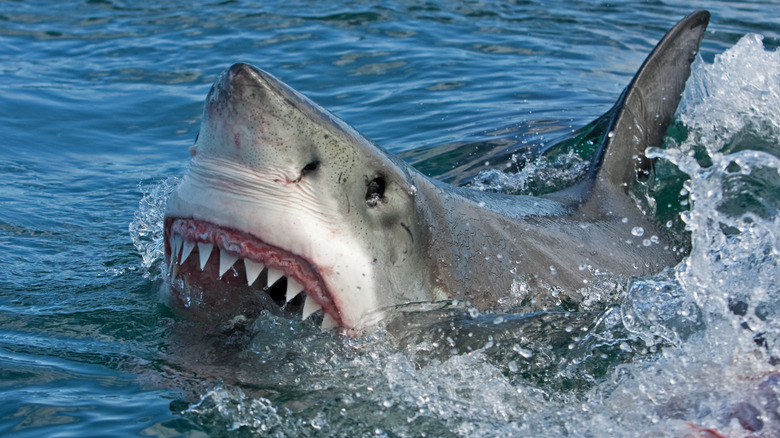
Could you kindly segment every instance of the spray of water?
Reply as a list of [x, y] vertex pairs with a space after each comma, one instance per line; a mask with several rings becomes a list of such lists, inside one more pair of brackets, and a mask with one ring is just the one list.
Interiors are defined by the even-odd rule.
[[152, 268], [164, 257], [163, 238], [163, 229], [164, 215], [168, 198], [178, 184], [178, 178], [172, 177], [156, 183], [140, 186], [143, 196], [135, 213], [133, 221], [129, 224], [130, 235], [134, 245], [142, 258], [141, 265], [145, 278], [156, 278], [158, 270]]
[[669, 160], [689, 176], [684, 190], [689, 197], [691, 209], [682, 216], [692, 238], [690, 255], [670, 275], [633, 282], [621, 306], [623, 325], [647, 347], [663, 347], [661, 353], [614, 369], [612, 384], [601, 384], [586, 397], [593, 410], [601, 413], [579, 427], [602, 430], [617, 426], [626, 428], [625, 436], [653, 433], [662, 436], [677, 436], [697, 430], [688, 423], [713, 429], [727, 436], [746, 436], [756, 431], [761, 436], [777, 436], [780, 431], [780, 417], [777, 410], [779, 389], [776, 363], [780, 349], [780, 256], [780, 221], [778, 217], [780, 172], [780, 53], [764, 51], [760, 36], [748, 35], [709, 65], [697, 61], [677, 115], [689, 132], [686, 140], [647, 152], [650, 156]]

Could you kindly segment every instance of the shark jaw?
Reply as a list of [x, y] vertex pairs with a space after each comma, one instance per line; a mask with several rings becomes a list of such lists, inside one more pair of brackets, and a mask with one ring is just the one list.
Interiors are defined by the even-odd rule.
[[356, 329], [364, 317], [378, 308], [373, 282], [372, 263], [353, 241], [351, 230], [343, 224], [336, 208], [328, 197], [315, 195], [310, 181], [268, 170], [260, 173], [242, 166], [203, 156], [195, 156], [188, 173], [170, 199], [165, 224], [166, 259], [171, 288], [179, 302], [187, 308], [198, 296], [200, 306], [190, 306], [197, 313], [211, 314], [224, 321], [237, 315], [252, 316], [263, 309], [293, 314], [304, 319], [321, 316], [323, 329], [338, 327]]
[[[263, 307], [278, 305], [281, 310], [287, 310], [295, 314], [300, 312], [303, 320], [319, 311], [323, 312], [321, 328], [326, 329], [342, 326], [343, 322], [339, 311], [317, 269], [308, 261], [285, 250], [268, 244], [257, 238], [241, 231], [224, 228], [211, 223], [192, 219], [168, 218], [165, 225], [166, 233], [166, 258], [168, 262], [171, 285], [180, 297], [185, 296], [185, 289], [194, 284], [201, 288], [207, 287], [213, 295], [215, 289], [236, 289], [238, 293], [266, 293], [272, 304], [266, 298]], [[243, 279], [247, 288], [239, 286]]]

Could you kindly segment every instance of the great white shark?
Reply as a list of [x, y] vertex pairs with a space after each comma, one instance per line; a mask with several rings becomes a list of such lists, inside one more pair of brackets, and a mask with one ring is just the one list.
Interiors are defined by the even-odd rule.
[[683, 255], [664, 241], [665, 231], [639, 209], [629, 194], [649, 162], [643, 151], [649, 146], [660, 146], [676, 110], [709, 19], [708, 11], [695, 11], [676, 24], [656, 46], [611, 110], [607, 131], [591, 163], [587, 177], [565, 190], [538, 197], [489, 193], [453, 186], [428, 178], [359, 133], [355, 129], [266, 72], [241, 62], [223, 72], [209, 91], [190, 166], [168, 201], [164, 225], [166, 262], [170, 290], [180, 306], [213, 322], [255, 315], [263, 309], [321, 315], [323, 327], [358, 329], [381, 319], [385, 310], [401, 304], [451, 299], [465, 300], [482, 309], [490, 309], [514, 290], [536, 294], [565, 294], [576, 300], [578, 291], [604, 273], [620, 278], [655, 273], [678, 262]]

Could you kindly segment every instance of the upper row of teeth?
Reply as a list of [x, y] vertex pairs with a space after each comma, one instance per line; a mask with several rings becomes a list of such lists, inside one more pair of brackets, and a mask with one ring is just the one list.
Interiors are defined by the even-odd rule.
[[[174, 235], [169, 243], [172, 250], [171, 264], [170, 268], [171, 278], [175, 278], [178, 272], [179, 267], [190, 255], [197, 244], [199, 252], [199, 261], [201, 270], [205, 269], [206, 264], [214, 248], [213, 244], [202, 242], [196, 242], [184, 240], [178, 235]], [[263, 270], [267, 268], [267, 285], [271, 286], [285, 276], [284, 272], [245, 258], [243, 259], [248, 285], [252, 286]], [[239, 257], [219, 248], [219, 279], [238, 261]], [[293, 278], [287, 276], [286, 302], [290, 301], [300, 294], [304, 292], [304, 288]], [[321, 306], [310, 296], [306, 295], [303, 308], [302, 319], [306, 319], [314, 313], [321, 310]], [[323, 316], [322, 328], [326, 329], [338, 326], [337, 322], [327, 312]]]

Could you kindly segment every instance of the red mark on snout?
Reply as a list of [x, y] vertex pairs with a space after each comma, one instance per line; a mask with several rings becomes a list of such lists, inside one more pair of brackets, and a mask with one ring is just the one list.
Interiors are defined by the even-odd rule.
[[235, 133], [234, 136], [234, 143], [237, 149], [241, 149], [240, 135], [239, 133]]

